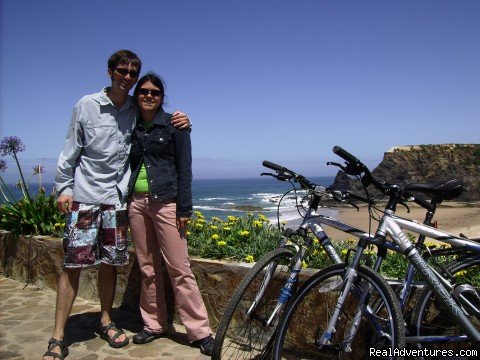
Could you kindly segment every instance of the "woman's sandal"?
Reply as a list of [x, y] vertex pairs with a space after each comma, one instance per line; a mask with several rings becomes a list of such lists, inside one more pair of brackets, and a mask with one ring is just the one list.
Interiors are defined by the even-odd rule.
[[[65, 344], [64, 340], [59, 340], [52, 338], [48, 341], [48, 349], [47, 351], [44, 355], [44, 357], [49, 356], [56, 358], [54, 359], [64, 360], [64, 358], [68, 356], [69, 353], [68, 348]], [[56, 346], [60, 347], [61, 351], [60, 353], [54, 352], [52, 351]]]
[[[114, 322], [112, 322], [105, 326], [100, 326], [100, 336], [103, 340], [107, 341], [110, 346], [114, 348], [120, 348], [125, 346], [129, 343], [129, 339], [127, 337], [124, 341], [120, 342], [116, 342], [115, 340], [122, 335], [125, 334], [122, 330], [118, 328]], [[109, 336], [107, 332], [111, 330], [113, 330], [117, 333], [112, 337]]]

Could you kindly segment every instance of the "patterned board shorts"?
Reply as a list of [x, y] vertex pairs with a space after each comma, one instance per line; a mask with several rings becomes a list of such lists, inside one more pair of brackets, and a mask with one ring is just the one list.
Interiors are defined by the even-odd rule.
[[64, 267], [69, 268], [78, 268], [96, 265], [103, 263], [118, 266], [122, 266], [128, 263], [127, 235], [128, 229], [128, 221], [127, 208], [126, 204], [118, 205], [104, 205], [106, 204], [95, 205], [73, 202], [72, 211], [67, 215], [66, 228], [63, 241], [64, 255]]

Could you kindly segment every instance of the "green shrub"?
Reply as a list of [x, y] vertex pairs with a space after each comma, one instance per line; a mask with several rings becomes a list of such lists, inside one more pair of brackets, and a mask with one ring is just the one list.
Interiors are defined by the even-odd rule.
[[44, 191], [40, 190], [38, 194], [29, 200], [24, 197], [13, 203], [8, 202], [0, 205], [0, 228], [13, 232], [18, 235], [26, 235], [30, 234], [59, 236], [62, 232], [64, 227], [64, 215], [58, 211], [56, 200], [53, 195], [46, 196]]
[[[266, 253], [276, 248], [282, 236], [286, 223], [282, 223], [281, 229], [271, 224], [267, 218], [261, 214], [255, 215], [250, 213], [242, 217], [228, 216], [226, 220], [222, 220], [216, 217], [207, 220], [201, 212], [195, 211], [194, 215], [188, 225], [187, 237], [190, 255], [213, 259], [222, 259], [247, 262], [255, 262]], [[408, 262], [404, 256], [389, 250], [388, 255], [383, 261], [381, 271], [382, 275], [394, 279], [403, 279], [407, 268]], [[313, 246], [307, 252], [303, 265], [308, 268], [321, 269], [332, 264], [332, 262], [323, 249], [317, 239], [313, 239]], [[332, 240], [333, 246], [344, 261], [349, 261], [357, 244], [357, 238], [351, 239], [338, 241]], [[364, 252], [362, 261], [368, 265], [372, 265], [376, 259], [376, 250], [373, 246]], [[474, 271], [459, 274], [476, 284], [480, 284], [480, 270], [476, 267]], [[447, 264], [451, 262], [453, 257], [437, 259], [440, 263]], [[433, 249], [443, 245], [427, 242], [426, 247]], [[293, 237], [291, 241], [300, 245], [304, 239], [299, 237]], [[413, 241], [415, 237], [408, 233], [409, 238]]]

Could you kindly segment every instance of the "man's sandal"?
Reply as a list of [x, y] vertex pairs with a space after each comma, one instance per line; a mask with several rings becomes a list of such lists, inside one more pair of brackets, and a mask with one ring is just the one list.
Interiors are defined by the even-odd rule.
[[[110, 346], [111, 347], [116, 348], [120, 348], [125, 346], [129, 343], [129, 339], [127, 337], [124, 341], [120, 342], [116, 342], [115, 340], [122, 335], [125, 334], [122, 330], [118, 328], [114, 322], [112, 322], [105, 326], [100, 326], [100, 336], [103, 340], [107, 341]], [[113, 330], [117, 333], [112, 337], [109, 336], [107, 332], [111, 330]]]
[[[68, 348], [65, 343], [64, 340], [59, 340], [52, 338], [48, 341], [48, 348], [47, 352], [43, 355], [45, 356], [43, 357], [50, 356], [56, 359], [62, 360], [66, 357], [67, 357], [69, 353]], [[60, 353], [55, 352], [51, 351], [57, 346], [61, 348]]]

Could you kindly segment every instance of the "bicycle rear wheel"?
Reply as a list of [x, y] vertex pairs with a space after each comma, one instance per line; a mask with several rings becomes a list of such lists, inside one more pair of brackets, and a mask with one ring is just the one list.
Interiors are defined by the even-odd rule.
[[[212, 356], [212, 360], [227, 359], [247, 359], [262, 358], [270, 349], [273, 343], [272, 339], [281, 313], [272, 325], [266, 327], [265, 323], [276, 306], [280, 291], [290, 275], [292, 257], [296, 254], [291, 250], [286, 248], [278, 248], [262, 256], [256, 264], [245, 276], [236, 289], [226, 308], [216, 333]], [[252, 311], [248, 314], [261, 288], [265, 291]], [[271, 270], [274, 275], [267, 284], [266, 280]]]
[[[420, 294], [412, 316], [412, 327], [413, 335], [418, 336], [435, 336], [428, 341], [420, 343], [418, 347], [429, 349], [438, 349], [453, 350], [454, 353], [459, 353], [460, 350], [475, 349], [475, 346], [467, 339], [462, 340], [463, 331], [451, 316], [435, 301], [435, 297], [432, 291], [426, 286]], [[480, 300], [478, 296], [480, 293], [480, 256], [464, 259], [460, 259], [449, 266], [448, 271], [453, 276], [451, 280], [455, 282], [454, 296], [461, 292], [465, 297], [477, 310], [477, 312], [469, 310], [465, 305], [462, 305], [476, 329], [480, 331], [480, 319], [478, 313], [478, 309], [480, 309]]]
[[[361, 266], [357, 270], [357, 275], [352, 288], [347, 298], [328, 345], [320, 347], [317, 342], [325, 330], [338, 299], [343, 289], [345, 273], [345, 264], [335, 264], [320, 271], [311, 277], [298, 291], [287, 307], [278, 327], [277, 335], [273, 352], [273, 359], [364, 359], [371, 358], [370, 349], [383, 350], [382, 355], [394, 348], [404, 348], [405, 344], [404, 331], [404, 323], [398, 301], [393, 291], [383, 278], [371, 269]], [[363, 305], [359, 303], [359, 299], [366, 289], [370, 289]], [[349, 337], [349, 333], [355, 326], [359, 327], [355, 335]], [[350, 349], [345, 349], [347, 341], [351, 341]], [[357, 312], [360, 308], [366, 309], [368, 305], [368, 310]], [[388, 356], [384, 357], [380, 355], [379, 358], [397, 358]], [[353, 318], [360, 313], [362, 317]]]

